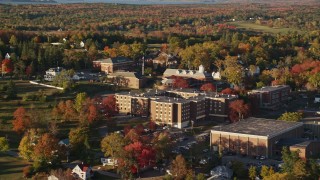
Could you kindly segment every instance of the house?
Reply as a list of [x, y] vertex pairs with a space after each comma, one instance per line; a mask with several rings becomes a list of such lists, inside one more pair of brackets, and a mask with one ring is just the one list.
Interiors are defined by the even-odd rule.
[[47, 81], [53, 81], [53, 80], [55, 77], [56, 76], [61, 73], [61, 72], [63, 69], [62, 67], [58, 67], [56, 68], [51, 68], [47, 70], [45, 76], [44, 74], [44, 79]]
[[93, 172], [91, 167], [87, 164], [79, 164], [74, 168], [72, 169], [72, 173], [74, 177], [84, 180], [89, 179], [93, 177]]
[[176, 68], [178, 64], [178, 58], [170, 54], [164, 53], [166, 52], [161, 52], [156, 58], [152, 60], [152, 61], [154, 68], [155, 69], [159, 67], [165, 67], [172, 68]]
[[59, 145], [68, 146], [70, 145], [69, 138], [65, 138], [67, 139], [63, 139], [58, 142]]
[[113, 158], [109, 158], [111, 157], [107, 158], [101, 158], [101, 162], [103, 165], [104, 166], [108, 165], [109, 166], [117, 166], [117, 160]]
[[134, 89], [138, 89], [142, 88], [145, 84], [147, 80], [147, 79], [142, 76], [142, 75], [136, 72], [132, 72], [116, 71], [118, 72], [111, 73], [108, 75], [108, 79], [112, 81], [111, 82], [120, 86], [126, 87]]
[[134, 61], [131, 59], [124, 57], [115, 57], [113, 58], [101, 59], [94, 61], [93, 62], [93, 66], [95, 69], [99, 69], [107, 74], [109, 74], [119, 70], [131, 70], [133, 65], [134, 65]]
[[211, 177], [207, 179], [214, 180], [231, 179], [233, 175], [233, 171], [229, 168], [225, 166], [218, 166], [216, 167], [210, 171], [210, 173]]

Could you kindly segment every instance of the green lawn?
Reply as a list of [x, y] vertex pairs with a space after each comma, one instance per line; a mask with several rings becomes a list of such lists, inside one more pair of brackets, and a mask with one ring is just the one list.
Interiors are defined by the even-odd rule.
[[0, 180], [14, 180], [23, 179], [22, 176], [22, 169], [29, 164], [27, 161], [22, 160], [22, 159], [9, 156], [2, 154], [0, 154]]
[[232, 25], [233, 25], [240, 29], [243, 29], [251, 31], [257, 31], [267, 33], [277, 34], [280, 33], [285, 34], [289, 32], [290, 31], [297, 31], [298, 33], [302, 33], [302, 31], [297, 29], [289, 28], [275, 28], [269, 27], [265, 25], [254, 24], [254, 23], [242, 21], [238, 21], [236, 22], [230, 22], [227, 24]]

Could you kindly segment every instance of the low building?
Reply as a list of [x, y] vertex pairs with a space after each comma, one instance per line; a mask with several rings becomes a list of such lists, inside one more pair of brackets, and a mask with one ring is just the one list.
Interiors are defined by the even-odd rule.
[[72, 169], [72, 173], [75, 178], [81, 179], [83, 180], [90, 179], [92, 178], [94, 174], [91, 167], [89, 165], [85, 164], [80, 164], [78, 165], [74, 168]]
[[246, 155], [253, 156], [264, 156], [268, 158], [275, 156], [280, 155], [281, 151], [281, 147], [278, 146], [279, 141], [284, 138], [301, 138], [304, 132], [303, 127], [303, 123], [299, 122], [290, 122], [278, 120], [269, 119], [253, 118], [250, 118], [227, 125], [218, 127], [215, 127], [211, 130], [210, 141], [211, 148], [212, 146], [215, 151], [225, 152], [229, 152]]
[[132, 66], [134, 65], [134, 61], [131, 59], [124, 57], [115, 57], [113, 58], [101, 59], [94, 61], [93, 62], [93, 67], [97, 69], [99, 69], [107, 74], [109, 74], [119, 70], [131, 70]]
[[199, 86], [207, 82], [212, 82], [213, 80], [213, 78], [211, 74], [204, 71], [204, 66], [202, 65], [200, 65], [198, 70], [193, 70], [175, 69], [171, 69], [167, 68], [163, 74], [163, 79], [169, 79], [173, 77], [173, 76], [180, 77], [187, 79], [189, 79], [190, 83], [190, 86]]
[[170, 54], [169, 54], [162, 52], [157, 56], [157, 57], [152, 60], [153, 65], [154, 69], [158, 69], [156, 68], [161, 67], [173, 68], [177, 67], [178, 63], [178, 59], [177, 57]]
[[320, 141], [315, 141], [310, 140], [290, 146], [290, 151], [299, 151], [299, 157], [303, 159], [315, 158], [319, 157], [320, 153]]
[[147, 79], [140, 75], [139, 73], [135, 72], [128, 72], [118, 71], [108, 75], [108, 79], [110, 79], [112, 83], [116, 84], [116, 85], [130, 88], [134, 89], [138, 89], [142, 88], [145, 84], [147, 80]]
[[257, 99], [259, 103], [259, 107], [265, 109], [269, 109], [274, 110], [280, 107], [282, 104], [287, 102], [290, 91], [290, 87], [286, 85], [279, 85], [277, 86], [271, 86], [263, 87], [259, 89], [253, 90], [252, 91], [247, 94], [249, 94], [253, 96]]

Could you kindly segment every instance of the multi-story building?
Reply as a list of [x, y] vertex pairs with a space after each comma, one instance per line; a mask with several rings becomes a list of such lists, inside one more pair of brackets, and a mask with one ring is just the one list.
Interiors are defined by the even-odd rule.
[[253, 96], [258, 100], [260, 108], [269, 109], [275, 110], [276, 109], [283, 103], [288, 101], [288, 96], [290, 92], [290, 87], [286, 85], [279, 85], [277, 86], [270, 86], [259, 88], [261, 89], [252, 90], [252, 91], [248, 93]]
[[145, 92], [138, 92], [136, 93], [132, 92], [118, 93], [115, 95], [117, 104], [119, 108], [119, 112], [122, 114], [126, 114], [142, 116], [149, 116], [154, 121], [159, 124], [168, 125], [179, 128], [186, 127], [190, 123], [194, 123], [200, 119], [204, 119], [208, 117], [212, 117], [216, 119], [227, 119], [229, 111], [229, 103], [237, 98], [237, 95], [208, 94], [189, 89], [182, 90], [172, 90], [164, 91], [152, 90]]
[[190, 121], [190, 105], [189, 101], [184, 99], [179, 98], [161, 97], [163, 98], [158, 98], [151, 101], [151, 110], [150, 115], [152, 120], [153, 120], [158, 124], [169, 125], [173, 127], [182, 128], [188, 126], [188, 125]]
[[231, 152], [239, 154], [254, 156], [260, 156], [271, 157], [275, 156], [280, 155], [282, 149], [279, 145], [279, 140], [286, 138], [301, 138], [304, 132], [303, 123], [299, 122], [291, 122], [271, 119], [249, 118], [234, 123], [223, 126], [215, 127], [211, 130], [210, 140], [210, 144], [214, 151], [227, 152]]
[[214, 93], [207, 93], [205, 97], [205, 104], [206, 116], [216, 118], [214, 119], [226, 120], [228, 119], [229, 109], [229, 104], [233, 101], [238, 99], [238, 95], [233, 95]]
[[124, 57], [115, 57], [113, 58], [101, 59], [94, 61], [93, 62], [93, 66], [94, 68], [99, 69], [107, 74], [112, 73], [118, 70], [130, 70], [134, 64], [134, 61], [131, 59]]

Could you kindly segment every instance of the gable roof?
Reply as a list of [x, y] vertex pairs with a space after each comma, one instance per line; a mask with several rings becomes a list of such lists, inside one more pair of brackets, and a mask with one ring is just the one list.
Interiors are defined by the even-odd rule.
[[211, 76], [211, 74], [204, 72], [203, 73], [195, 70], [191, 70], [175, 69], [168, 69], [170, 68], [166, 69], [164, 73], [163, 74], [164, 77], [174, 76], [178, 76], [192, 78], [210, 78]]
[[87, 164], [78, 164], [79, 168], [84, 172], [85, 172], [91, 167]]

